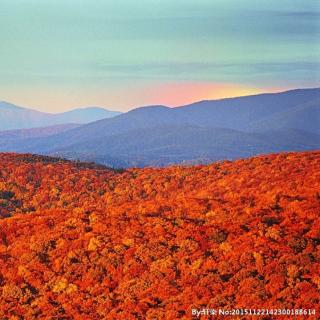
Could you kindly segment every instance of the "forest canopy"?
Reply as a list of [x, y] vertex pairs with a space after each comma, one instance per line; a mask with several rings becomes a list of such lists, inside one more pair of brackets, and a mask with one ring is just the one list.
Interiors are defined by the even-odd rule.
[[118, 171], [102, 167], [40, 156], [11, 154], [0, 154], [0, 319], [124, 319], [190, 319], [192, 308], [310, 308], [319, 310], [320, 268], [320, 152], [275, 154], [231, 162], [226, 161], [203, 165], [185, 167], [149, 168]]

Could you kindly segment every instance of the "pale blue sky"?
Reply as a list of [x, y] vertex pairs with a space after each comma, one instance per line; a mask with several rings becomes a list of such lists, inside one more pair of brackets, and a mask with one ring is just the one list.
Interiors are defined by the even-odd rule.
[[[0, 99], [49, 111], [59, 111], [82, 105], [101, 105], [114, 109], [126, 109], [143, 104], [162, 103], [175, 105], [195, 100], [250, 93], [300, 87], [314, 87], [319, 85], [320, 55], [319, 35], [320, 31], [320, 1], [314, 0], [193, 0], [135, 0], [0, 0]], [[171, 87], [177, 88], [178, 94], [172, 93]]]

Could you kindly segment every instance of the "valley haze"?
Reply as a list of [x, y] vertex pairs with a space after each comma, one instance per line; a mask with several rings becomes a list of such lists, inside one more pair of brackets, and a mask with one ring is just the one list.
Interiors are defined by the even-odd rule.
[[6, 115], [13, 113], [20, 128], [30, 128], [26, 130], [10, 130], [0, 132], [0, 152], [25, 152], [57, 156], [75, 160], [91, 161], [113, 167], [126, 167], [163, 166], [175, 164], [184, 164], [207, 163], [218, 160], [243, 158], [271, 152], [316, 150], [320, 148], [320, 87], [310, 89], [299, 89], [276, 93], [271, 93], [216, 100], [205, 100], [174, 108], [158, 105], [137, 108], [121, 114], [100, 108], [78, 109], [60, 114], [46, 114], [14, 106], [7, 103], [0, 104], [1, 126], [8, 126], [9, 121], [5, 119]]

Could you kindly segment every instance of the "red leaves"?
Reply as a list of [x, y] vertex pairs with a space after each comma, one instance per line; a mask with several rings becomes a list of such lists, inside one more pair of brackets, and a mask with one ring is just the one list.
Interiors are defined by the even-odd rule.
[[30, 319], [43, 318], [84, 319], [170, 319], [189, 318], [192, 307], [267, 307], [286, 308], [315, 307], [319, 306], [320, 270], [319, 228], [320, 192], [320, 152], [273, 155], [204, 166], [134, 169], [118, 172], [39, 156], [0, 154], [0, 202], [10, 217], [0, 220], [0, 318], [22, 315]]

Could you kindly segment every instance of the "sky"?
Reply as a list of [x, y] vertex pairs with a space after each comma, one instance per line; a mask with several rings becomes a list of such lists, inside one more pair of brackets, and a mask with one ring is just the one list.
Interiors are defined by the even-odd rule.
[[276, 92], [296, 88], [320, 87], [320, 1], [316, 0], [113, 0], [0, 0], [0, 100], [48, 112], [59, 112], [82, 106], [102, 106], [112, 110], [125, 111], [142, 105], [161, 104], [172, 106], [184, 105], [195, 101], [268, 92]]

